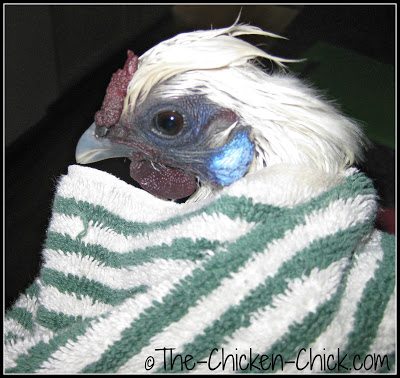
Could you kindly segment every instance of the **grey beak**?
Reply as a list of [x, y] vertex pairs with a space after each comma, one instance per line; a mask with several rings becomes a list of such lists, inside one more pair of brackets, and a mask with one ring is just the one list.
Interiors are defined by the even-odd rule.
[[84, 133], [79, 140], [76, 149], [75, 158], [76, 156], [76, 162], [80, 164], [87, 164], [111, 158], [124, 157], [129, 157], [132, 149], [127, 146], [120, 144], [111, 142], [107, 137], [97, 137], [95, 134], [96, 126], [94, 122]]

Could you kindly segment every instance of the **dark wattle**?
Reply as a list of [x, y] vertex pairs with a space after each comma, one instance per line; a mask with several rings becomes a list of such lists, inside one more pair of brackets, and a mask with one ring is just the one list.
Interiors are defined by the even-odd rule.
[[179, 199], [187, 197], [193, 194], [197, 188], [197, 181], [195, 176], [187, 173], [180, 169], [157, 165], [156, 169], [149, 160], [141, 160], [139, 161], [132, 161], [130, 167], [130, 174], [133, 179], [139, 183], [142, 188], [151, 194], [163, 199]]

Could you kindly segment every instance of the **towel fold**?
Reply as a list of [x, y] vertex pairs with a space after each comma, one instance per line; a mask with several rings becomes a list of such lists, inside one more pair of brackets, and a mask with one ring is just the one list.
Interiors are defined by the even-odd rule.
[[[343, 372], [393, 372], [395, 368], [395, 237], [373, 229], [377, 210], [376, 193], [370, 179], [354, 169], [348, 169], [342, 177], [291, 167], [274, 167], [249, 175], [204, 201], [182, 204], [161, 200], [106, 173], [90, 168], [73, 165], [59, 181], [43, 251], [43, 262], [39, 276], [6, 314], [4, 358], [5, 373], [117, 373], [180, 372], [208, 373], [217, 372], [280, 372], [283, 365], [284, 373], [328, 371]], [[318, 359], [311, 364], [312, 357], [318, 355], [327, 357], [333, 356], [326, 365]], [[378, 363], [370, 368], [374, 356], [380, 356]]]

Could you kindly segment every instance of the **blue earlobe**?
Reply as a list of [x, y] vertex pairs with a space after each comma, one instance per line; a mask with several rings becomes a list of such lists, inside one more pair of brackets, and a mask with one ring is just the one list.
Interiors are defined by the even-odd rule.
[[253, 159], [254, 153], [254, 146], [248, 135], [248, 131], [244, 130], [240, 130], [236, 134], [229, 142], [217, 150], [210, 158], [208, 164], [208, 172], [212, 181], [219, 185], [224, 186], [230, 185], [245, 175]]

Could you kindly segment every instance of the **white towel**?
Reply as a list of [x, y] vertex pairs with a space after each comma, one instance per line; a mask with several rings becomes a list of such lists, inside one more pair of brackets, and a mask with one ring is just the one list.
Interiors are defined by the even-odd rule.
[[393, 372], [395, 368], [395, 260], [393, 236], [374, 230], [374, 221], [377, 209], [376, 194], [371, 181], [356, 169], [350, 169], [342, 176], [333, 176], [297, 167], [274, 167], [249, 175], [205, 201], [181, 204], [161, 200], [106, 173], [90, 168], [73, 165], [59, 181], [43, 252], [43, 262], [39, 276], [6, 314], [4, 359], [5, 373], [121, 373], [178, 372], [208, 373], [219, 372], [269, 372], [306, 373], [322, 371], [347, 372]]

